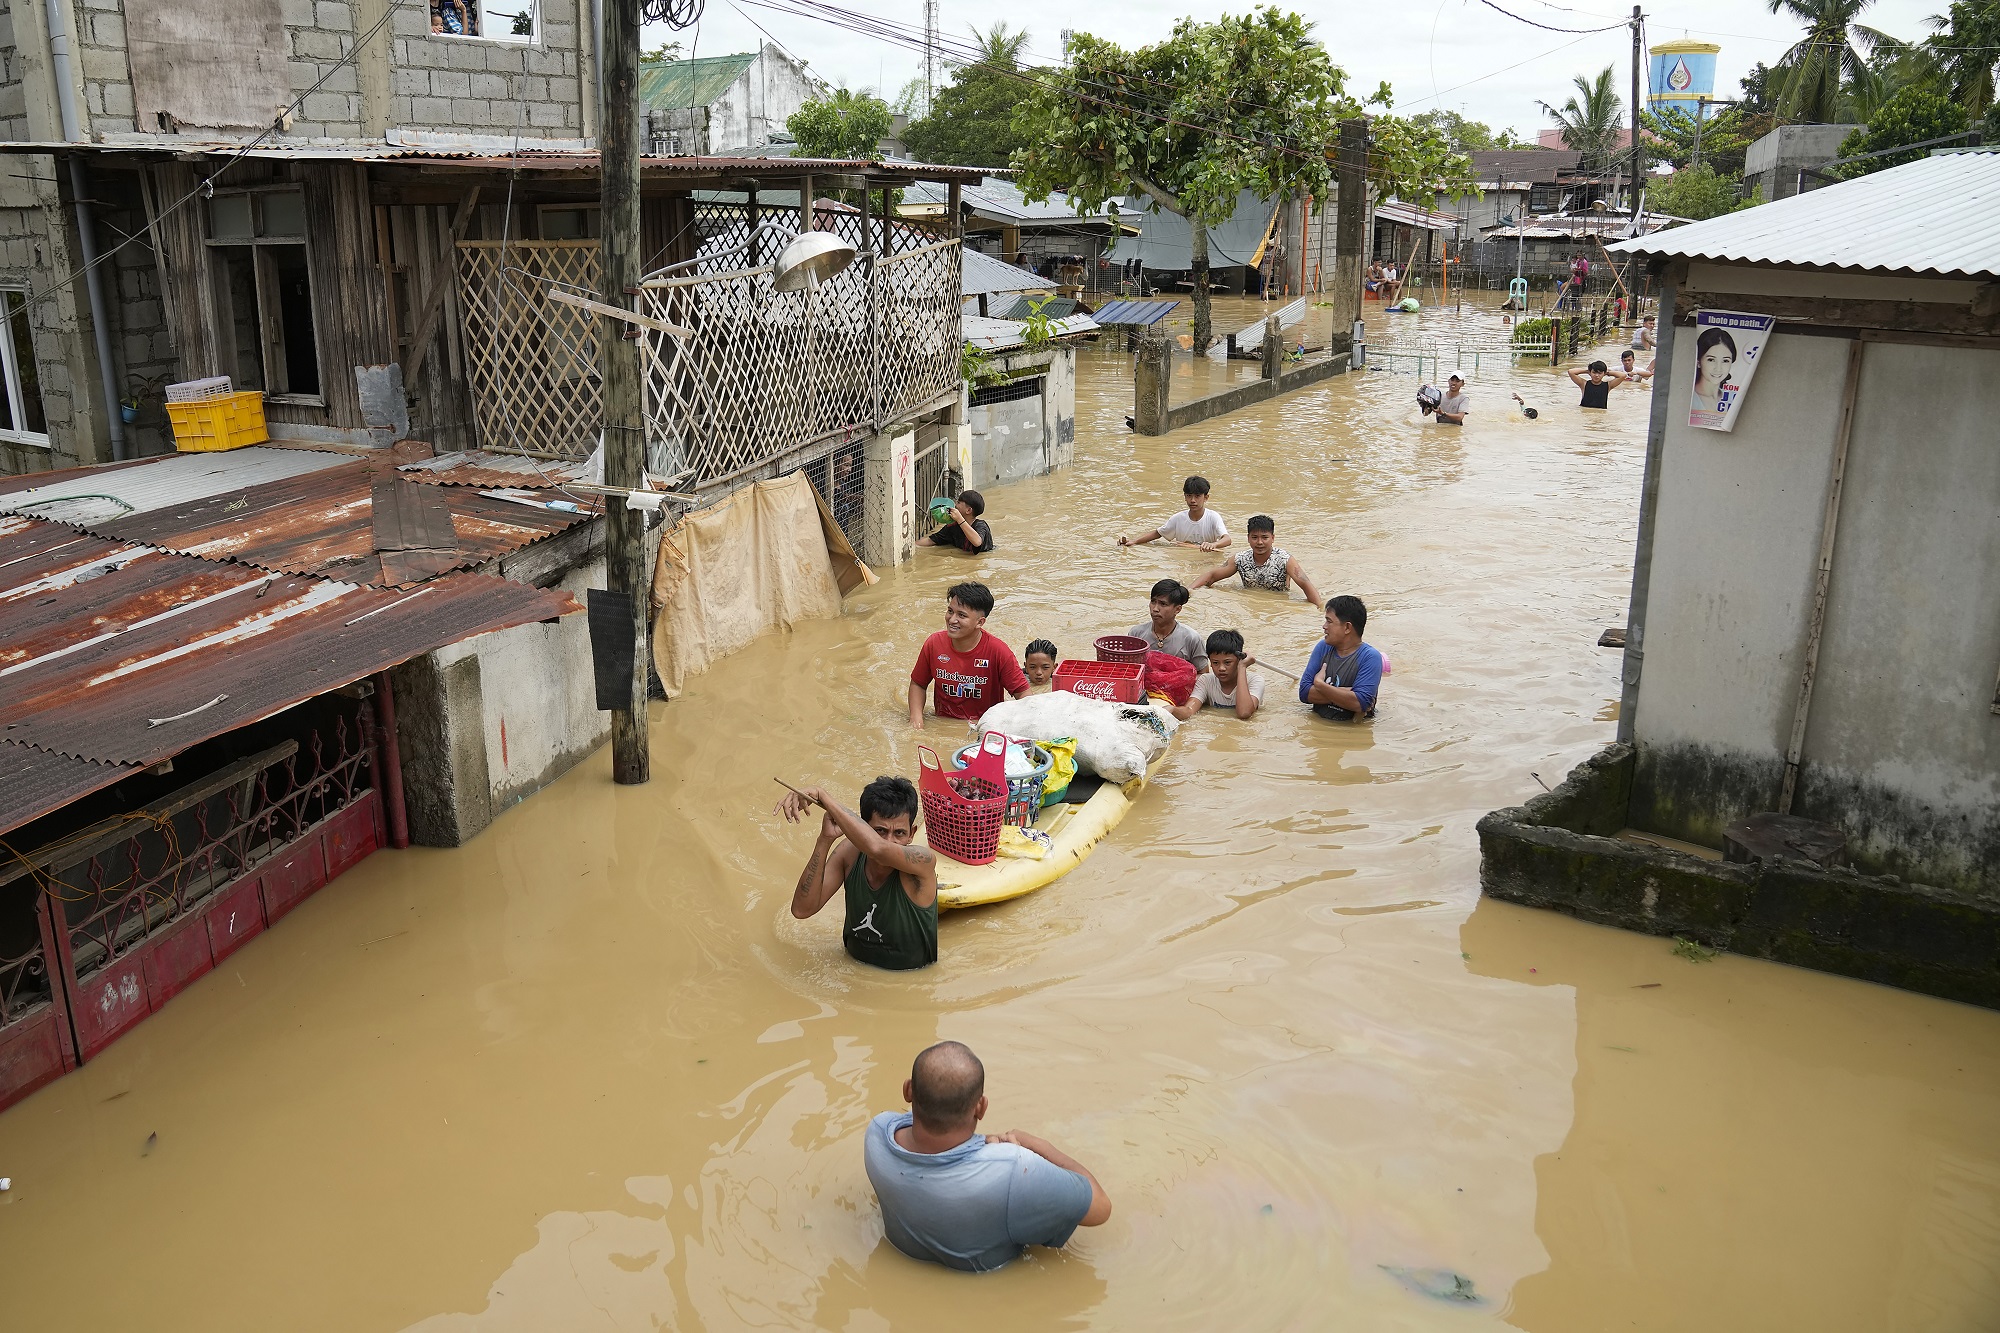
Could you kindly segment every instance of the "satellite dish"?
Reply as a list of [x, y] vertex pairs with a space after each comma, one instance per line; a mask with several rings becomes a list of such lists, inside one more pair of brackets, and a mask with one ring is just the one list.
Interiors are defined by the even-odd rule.
[[785, 246], [776, 260], [773, 287], [778, 293], [803, 290], [836, 276], [852, 263], [857, 253], [853, 245], [831, 232], [807, 231], [794, 236]]

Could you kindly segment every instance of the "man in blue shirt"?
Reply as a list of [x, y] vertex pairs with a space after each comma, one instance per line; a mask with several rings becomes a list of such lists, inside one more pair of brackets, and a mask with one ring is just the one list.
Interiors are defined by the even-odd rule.
[[1377, 649], [1361, 641], [1367, 618], [1366, 607], [1358, 597], [1343, 595], [1334, 597], [1326, 604], [1323, 639], [1314, 649], [1299, 680], [1299, 699], [1322, 718], [1344, 721], [1374, 717], [1382, 672], [1382, 658]]
[[906, 1255], [968, 1272], [991, 1271], [1017, 1258], [1028, 1244], [1062, 1247], [1078, 1226], [1100, 1226], [1111, 1214], [1111, 1201], [1088, 1170], [1044, 1140], [1020, 1130], [981, 1136], [975, 1127], [987, 1110], [983, 1065], [965, 1045], [946, 1040], [920, 1052], [902, 1092], [912, 1111], [883, 1113], [873, 1118], [866, 1133], [865, 1168], [878, 1196], [888, 1239]]

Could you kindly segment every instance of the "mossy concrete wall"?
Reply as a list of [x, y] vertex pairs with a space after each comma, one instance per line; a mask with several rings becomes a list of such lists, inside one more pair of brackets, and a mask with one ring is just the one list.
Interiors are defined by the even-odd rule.
[[1522, 806], [1492, 812], [1479, 822], [1482, 891], [1492, 897], [1631, 930], [1690, 938], [1713, 947], [2000, 1009], [2000, 906], [1956, 891], [1787, 860], [1745, 865], [1713, 861], [1611, 836], [1624, 826], [1635, 766], [1632, 748], [1616, 744], [1576, 767], [1562, 785]]

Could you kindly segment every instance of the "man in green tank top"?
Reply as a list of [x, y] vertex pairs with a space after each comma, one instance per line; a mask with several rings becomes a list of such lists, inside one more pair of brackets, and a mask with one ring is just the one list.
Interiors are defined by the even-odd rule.
[[819, 837], [795, 888], [790, 910], [795, 918], [807, 919], [817, 914], [839, 888], [845, 890], [844, 946], [855, 960], [894, 971], [925, 967], [937, 960], [937, 886], [934, 855], [928, 848], [911, 845], [919, 807], [918, 792], [905, 777], [880, 776], [862, 789], [859, 817], [813, 786], [789, 792], [776, 811], [795, 824], [813, 804], [824, 811]]

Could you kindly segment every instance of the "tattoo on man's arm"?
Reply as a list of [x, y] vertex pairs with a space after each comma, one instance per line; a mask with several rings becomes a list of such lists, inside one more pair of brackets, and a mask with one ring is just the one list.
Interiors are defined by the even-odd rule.
[[910, 846], [904, 849], [906, 858], [912, 865], [921, 866], [927, 866], [933, 863], [935, 858], [933, 853], [929, 848]]
[[822, 884], [825, 864], [830, 848], [816, 842], [814, 851], [805, 868], [795, 889], [795, 900], [818, 890]]

